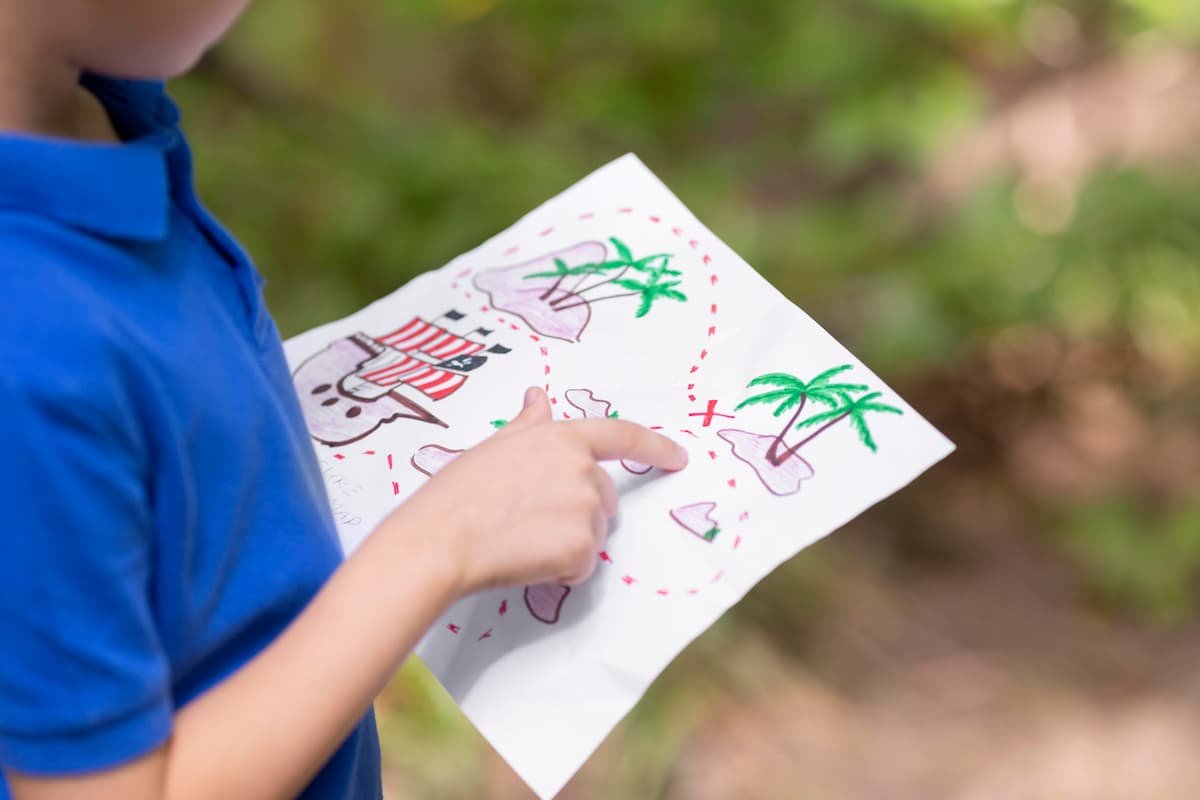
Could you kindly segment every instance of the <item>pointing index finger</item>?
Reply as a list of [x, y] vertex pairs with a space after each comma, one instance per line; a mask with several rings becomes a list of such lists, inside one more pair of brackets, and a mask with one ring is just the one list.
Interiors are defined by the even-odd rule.
[[600, 461], [621, 459], [634, 461], [672, 471], [682, 469], [688, 462], [687, 450], [669, 438], [630, 421], [610, 418], [578, 420], [570, 423], [590, 448], [595, 458]]

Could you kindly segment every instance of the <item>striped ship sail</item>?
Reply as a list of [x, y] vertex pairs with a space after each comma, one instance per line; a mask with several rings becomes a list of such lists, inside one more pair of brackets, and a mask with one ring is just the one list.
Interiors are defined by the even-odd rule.
[[467, 381], [466, 375], [436, 366], [446, 361], [473, 355], [484, 349], [485, 345], [457, 335], [415, 316], [411, 321], [391, 332], [374, 338], [382, 348], [381, 352], [363, 365], [355, 374], [357, 378], [380, 387], [391, 387], [402, 383], [418, 390], [435, 401], [451, 395]]

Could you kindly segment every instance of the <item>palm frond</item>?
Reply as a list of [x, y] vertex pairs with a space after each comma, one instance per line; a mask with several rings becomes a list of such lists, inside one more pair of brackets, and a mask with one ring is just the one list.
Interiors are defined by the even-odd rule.
[[570, 267], [560, 258], [554, 259], [555, 270], [535, 273], [522, 276], [526, 279], [552, 277], [559, 277], [589, 274], [596, 274], [608, 268], [605, 264], [599, 264], [591, 262]]
[[621, 257], [626, 263], [630, 263], [634, 261], [632, 252], [626, 244], [616, 237], [610, 237], [610, 241]]
[[842, 394], [853, 394], [859, 392], [865, 392], [869, 390], [869, 386], [863, 384], [841, 383], [825, 383], [820, 387], [831, 392]]
[[859, 413], [852, 413], [850, 416], [852, 423], [858, 433], [860, 440], [873, 452], [877, 452], [877, 447], [870, 430], [863, 416]]
[[653, 260], [662, 259], [666, 259], [659, 269], [665, 269], [666, 263], [672, 257], [668, 254], [662, 253], [658, 253], [635, 260], [631, 260], [626, 265], [638, 271], [655, 271], [649, 265]]
[[771, 385], [794, 388], [798, 391], [804, 391], [806, 388], [806, 384], [798, 378], [792, 375], [785, 373], [767, 373], [756, 377], [747, 384], [747, 388], [763, 385]]
[[848, 411], [845, 407], [835, 407], [827, 411], [820, 412], [797, 423], [795, 428], [800, 429], [814, 426], [847, 415]]
[[523, 276], [524, 279], [528, 279], [548, 277], [555, 277], [567, 275], [569, 269], [566, 263], [560, 258], [554, 258], [555, 271], [551, 271], [534, 273]]
[[787, 389], [780, 389], [773, 391], [754, 395], [745, 399], [735, 406], [735, 412], [743, 408], [752, 405], [772, 403], [781, 400], [789, 400], [793, 398], [798, 403], [803, 394]]
[[559, 271], [534, 273], [523, 276], [526, 279], [552, 277], [560, 277], [590, 274], [597, 274], [600, 270], [597, 265], [580, 265], [580, 266], [569, 268], [564, 271]]
[[666, 275], [669, 276], [677, 276], [683, 274], [678, 270], [673, 270], [668, 267], [670, 262], [671, 256], [663, 254], [664, 256], [659, 264], [651, 269], [652, 274], [660, 276]]
[[778, 417], [800, 404], [806, 397], [805, 393], [789, 392], [789, 397], [781, 403], [773, 412], [773, 416]]
[[810, 385], [807, 390], [808, 398], [816, 403], [832, 408], [837, 406], [839, 402], [846, 403], [849, 399], [847, 395], [836, 392], [829, 391], [824, 387], [820, 387], [814, 388]]
[[859, 397], [854, 400], [854, 404], [860, 407], [864, 404], [870, 403], [883, 394], [878, 391], [874, 391]]
[[850, 403], [848, 407], [852, 421], [861, 441], [873, 452], [877, 452], [877, 445], [866, 419], [866, 413], [874, 412], [902, 414], [902, 410], [875, 400], [883, 395], [877, 391], [868, 393]]
[[861, 411], [870, 411], [903, 415], [904, 412], [900, 409], [883, 403], [869, 403], [856, 406]]
[[831, 378], [854, 367], [850, 364], [845, 364], [828, 369], [811, 379], [808, 383], [811, 386], [815, 386], [820, 385], [826, 382]]
[[666, 298], [682, 301], [686, 301], [687, 297], [675, 288], [680, 285], [681, 281], [670, 281], [665, 283], [652, 282], [647, 288], [647, 293], [651, 295], [653, 299]]
[[609, 260], [593, 265], [597, 272], [604, 271], [608, 271], [628, 266], [623, 260]]
[[643, 306], [647, 312], [649, 311], [655, 301], [659, 299], [670, 299], [680, 301], [686, 301], [686, 296], [679, 292], [669, 287], [677, 284], [670, 284], [666, 285], [649, 287], [642, 295]]

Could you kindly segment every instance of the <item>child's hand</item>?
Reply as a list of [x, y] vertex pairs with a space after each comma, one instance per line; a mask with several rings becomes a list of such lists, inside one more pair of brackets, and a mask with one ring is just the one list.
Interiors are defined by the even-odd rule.
[[464, 594], [495, 586], [545, 582], [576, 584], [590, 577], [606, 536], [608, 519], [616, 512], [617, 495], [610, 477], [596, 462], [603, 460], [628, 459], [670, 470], [682, 469], [687, 463], [687, 452], [672, 440], [633, 423], [615, 419], [593, 419], [553, 423], [549, 401], [542, 389], [527, 389], [522, 413], [504, 428], [439, 471], [395, 515], [421, 521], [419, 535], [446, 537], [444, 555], [455, 562], [457, 591]]

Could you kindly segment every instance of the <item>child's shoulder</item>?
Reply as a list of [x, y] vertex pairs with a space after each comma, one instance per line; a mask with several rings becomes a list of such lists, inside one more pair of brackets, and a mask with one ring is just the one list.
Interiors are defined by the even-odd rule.
[[128, 356], [121, 329], [120, 299], [111, 296], [104, 270], [121, 269], [122, 257], [110, 253], [90, 235], [50, 220], [18, 211], [0, 210], [0, 296], [5, 297], [5, 313], [0, 316], [0, 364], [5, 365], [1, 376], [10, 392], [87, 400], [89, 405], [108, 392]]

